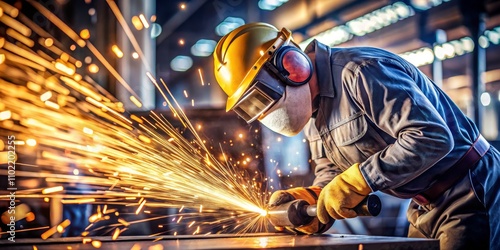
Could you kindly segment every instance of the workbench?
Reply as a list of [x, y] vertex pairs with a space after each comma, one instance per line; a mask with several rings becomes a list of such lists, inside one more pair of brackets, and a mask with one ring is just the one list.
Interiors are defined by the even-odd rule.
[[[396, 237], [330, 234], [316, 235], [296, 235], [261, 233], [256, 234], [234, 235], [230, 234], [212, 235], [201, 235], [157, 236], [153, 237], [145, 236], [121, 236], [116, 240], [103, 236], [90, 238], [95, 241], [100, 241], [99, 248], [107, 250], [121, 250], [140, 249], [144, 250], [191, 249], [261, 249], [265, 248], [274, 249], [333, 249], [342, 250], [346, 249], [361, 250], [368, 250], [372, 249], [381, 250], [411, 249], [415, 250], [420, 249], [424, 250], [439, 249], [439, 241], [431, 239], [421, 239]], [[90, 243], [83, 244], [83, 238], [79, 237], [70, 237], [66, 238], [51, 238], [46, 240], [38, 239], [16, 239], [16, 243], [11, 243], [6, 240], [0, 241], [0, 248], [12, 250], [31, 250], [35, 249], [42, 250], [93, 249], [97, 249]]]

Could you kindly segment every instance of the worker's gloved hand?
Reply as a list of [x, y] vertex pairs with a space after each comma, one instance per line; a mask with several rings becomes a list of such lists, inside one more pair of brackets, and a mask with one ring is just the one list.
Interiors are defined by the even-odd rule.
[[[321, 191], [321, 187], [311, 186], [309, 187], [303, 187], [293, 188], [286, 190], [281, 190], [274, 192], [271, 196], [269, 200], [269, 207], [277, 206], [278, 205], [289, 202], [293, 200], [300, 199], [304, 200], [311, 205], [317, 204], [317, 199]], [[292, 232], [296, 233], [309, 234], [322, 233], [329, 229], [333, 224], [335, 220], [330, 220], [330, 222], [325, 224], [319, 222], [318, 218], [314, 218], [311, 222], [306, 225], [301, 226], [296, 228], [292, 228], [274, 227], [279, 231], [283, 231], [286, 229]]]
[[334, 178], [330, 183], [325, 186], [319, 196], [317, 208], [317, 215], [321, 223], [328, 223], [331, 218], [337, 219], [352, 218], [357, 216], [357, 213], [353, 210], [366, 196], [372, 192], [372, 190], [366, 182], [359, 169], [359, 164], [357, 163], [350, 167], [345, 171]]

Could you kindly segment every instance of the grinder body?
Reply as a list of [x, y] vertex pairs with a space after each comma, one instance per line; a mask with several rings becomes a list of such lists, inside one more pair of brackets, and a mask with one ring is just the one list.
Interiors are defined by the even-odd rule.
[[[267, 217], [273, 226], [294, 228], [306, 225], [312, 221], [317, 215], [317, 209], [316, 205], [311, 205], [304, 200], [299, 199], [297, 200], [293, 200], [289, 202], [268, 208]], [[360, 203], [354, 209], [359, 216], [376, 216], [380, 213], [381, 207], [381, 202], [379, 197], [375, 195], [369, 195]]]

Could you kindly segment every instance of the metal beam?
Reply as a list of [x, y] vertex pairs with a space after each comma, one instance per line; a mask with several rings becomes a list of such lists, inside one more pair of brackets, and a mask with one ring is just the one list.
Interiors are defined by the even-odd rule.
[[470, 30], [471, 37], [474, 42], [474, 48], [472, 52], [471, 74], [472, 82], [472, 96], [474, 116], [474, 121], [479, 130], [482, 130], [483, 110], [480, 99], [481, 94], [483, 93], [485, 88], [483, 76], [486, 68], [486, 62], [485, 49], [479, 45], [479, 39], [483, 34], [485, 30], [485, 24], [486, 12], [484, 0], [473, 1], [465, 0], [461, 0], [460, 3], [461, 10], [465, 26]]

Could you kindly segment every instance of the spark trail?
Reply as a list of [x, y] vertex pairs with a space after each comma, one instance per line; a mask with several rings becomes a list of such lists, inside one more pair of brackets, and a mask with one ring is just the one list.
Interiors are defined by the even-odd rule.
[[[162, 79], [161, 84], [148, 73], [148, 77], [161, 93], [181, 127], [176, 127], [163, 115], [151, 111], [148, 117], [139, 117], [130, 114], [123, 108], [123, 104], [94, 82], [91, 76], [80, 69], [84, 63], [71, 55], [71, 50], [16, 9], [4, 2], [0, 2], [0, 24], [6, 27], [7, 33], [0, 33], [0, 149], [0, 164], [7, 164], [8, 145], [4, 139], [11, 135], [15, 136], [13, 143], [18, 158], [15, 173], [16, 178], [37, 178], [36, 187], [17, 189], [16, 199], [61, 199], [62, 204], [95, 204], [98, 211], [89, 218], [90, 224], [82, 236], [86, 236], [94, 230], [107, 229], [115, 239], [131, 225], [147, 221], [168, 218], [175, 224], [183, 220], [189, 222], [188, 226], [193, 234], [204, 234], [203, 228], [217, 225], [224, 226], [219, 232], [255, 232], [265, 230], [264, 203], [268, 194], [260, 173], [247, 173], [226, 162], [221, 162], [214, 156], [188, 119]], [[130, 90], [131, 97], [140, 107], [140, 100], [121, 76], [92, 44], [80, 36], [61, 20], [36, 1], [27, 1], [80, 47], [85, 48], [99, 60], [116, 80]], [[176, 209], [175, 213], [158, 217], [125, 221], [115, 209], [108, 209], [108, 205], [134, 207], [135, 214], [151, 213], [151, 209], [166, 208]], [[43, 230], [41, 236], [45, 239], [69, 226], [71, 221], [64, 221], [52, 228], [42, 227], [32, 230]], [[123, 19], [114, 1], [107, 1], [115, 14]], [[24, 161], [22, 156], [34, 155], [33, 161]], [[9, 174], [5, 167], [0, 173], [4, 179]], [[216, 218], [209, 221], [203, 220], [204, 215]], [[69, 187], [82, 187], [76, 192]], [[8, 200], [8, 195], [1, 195], [1, 199]], [[194, 139], [188, 139], [186, 134], [191, 134]], [[120, 20], [121, 25], [126, 25], [125, 20]]]

